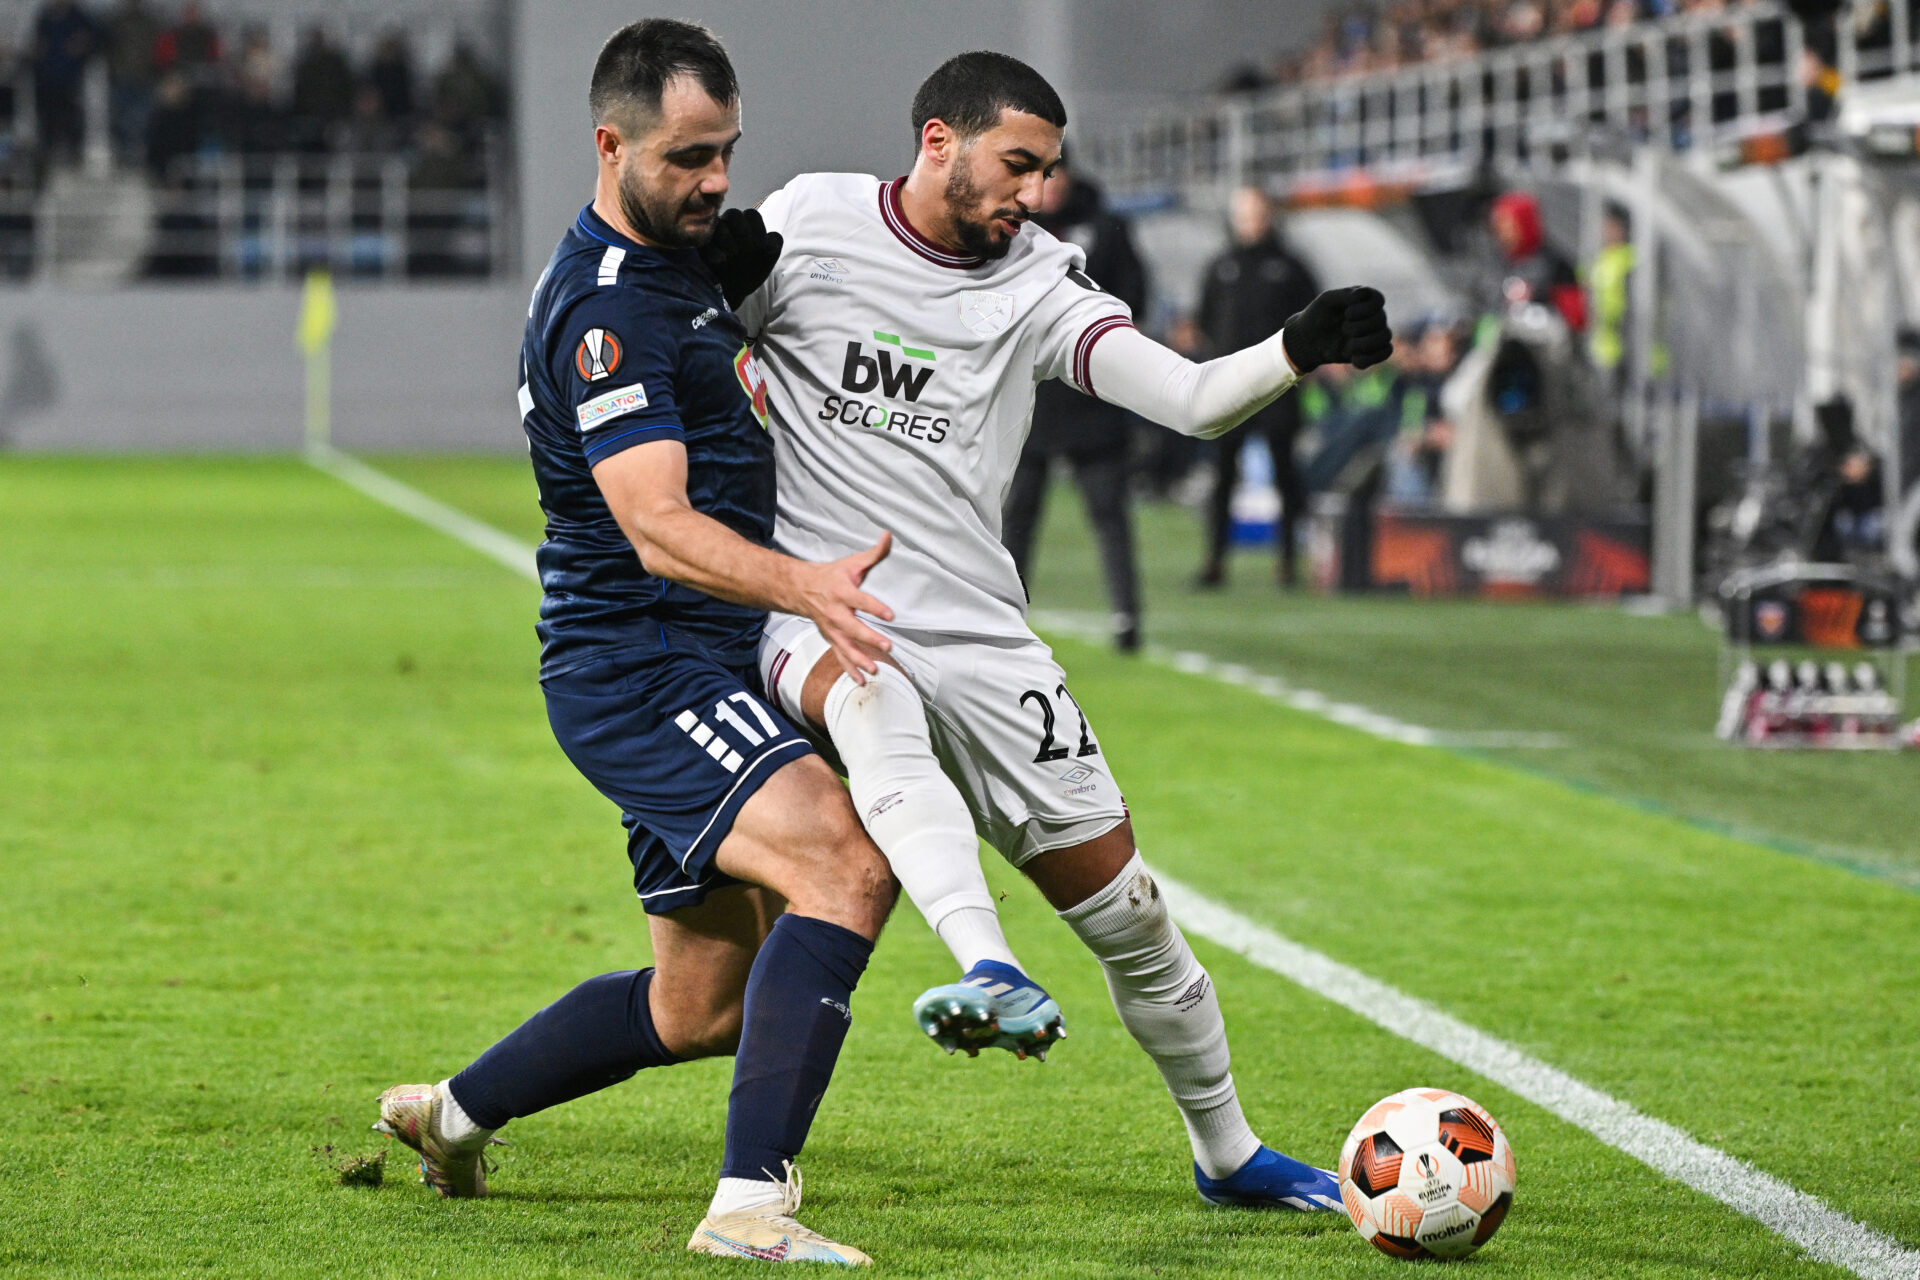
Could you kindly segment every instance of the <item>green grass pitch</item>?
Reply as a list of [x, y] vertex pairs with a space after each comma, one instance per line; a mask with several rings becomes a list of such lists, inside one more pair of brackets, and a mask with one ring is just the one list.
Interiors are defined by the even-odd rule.
[[[741, 1274], [740, 1265], [682, 1253], [717, 1170], [728, 1062], [675, 1067], [512, 1126], [489, 1202], [438, 1202], [395, 1156], [380, 1187], [342, 1186], [330, 1165], [379, 1150], [370, 1101], [385, 1084], [442, 1077], [578, 978], [647, 961], [616, 817], [554, 747], [539, 704], [531, 584], [292, 460], [110, 460], [0, 459], [0, 1273], [27, 1275], [597, 1276]], [[1147, 512], [1153, 634], [1435, 727], [1560, 731], [1567, 751], [1469, 755], [1383, 743], [1209, 681], [1063, 640], [1057, 647], [1130, 799], [1145, 854], [1187, 883], [1743, 1158], [1904, 1244], [1920, 1248], [1920, 772], [1916, 760], [1744, 755], [1699, 742], [1711, 714], [1712, 639], [1692, 620], [1633, 619], [1598, 610], [1275, 599], [1250, 561], [1225, 599], [1186, 599], [1177, 580], [1192, 550], [1185, 513]], [[884, 1274], [939, 1276], [1391, 1276], [1401, 1266], [1365, 1247], [1343, 1218], [1215, 1212], [1196, 1201], [1176, 1112], [1111, 1012], [1096, 968], [1028, 886], [989, 857], [1014, 945], [1065, 1006], [1073, 1036], [1047, 1064], [945, 1058], [919, 1039], [907, 1006], [950, 962], [909, 908], [897, 914], [857, 995], [855, 1027], [806, 1154], [809, 1223], [874, 1253]], [[1249, 1116], [1273, 1146], [1326, 1162], [1368, 1103], [1413, 1083], [1459, 1088], [1502, 1120], [1520, 1157], [1516, 1210], [1468, 1270], [1484, 1276], [1835, 1276], [1762, 1227], [1450, 1063], [1204, 941], [1195, 943], [1221, 990]], [[382, 466], [530, 542], [538, 531], [524, 461], [407, 459]], [[1075, 509], [1063, 502], [1052, 520], [1037, 604], [1098, 608]]]

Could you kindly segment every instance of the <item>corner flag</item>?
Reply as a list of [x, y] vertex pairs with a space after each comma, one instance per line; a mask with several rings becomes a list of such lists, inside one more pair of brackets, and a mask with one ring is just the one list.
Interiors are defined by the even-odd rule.
[[324, 450], [330, 443], [330, 349], [332, 336], [337, 326], [337, 309], [330, 272], [313, 269], [306, 277], [295, 343], [305, 355], [307, 374], [307, 391], [305, 435], [309, 452]]

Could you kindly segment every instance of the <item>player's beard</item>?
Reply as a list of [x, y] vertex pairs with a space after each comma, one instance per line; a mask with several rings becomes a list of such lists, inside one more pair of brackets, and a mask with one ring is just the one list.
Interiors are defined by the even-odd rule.
[[724, 203], [724, 196], [712, 197], [696, 191], [692, 196], [676, 204], [669, 198], [654, 197], [638, 182], [623, 174], [618, 185], [621, 210], [630, 226], [649, 244], [671, 248], [696, 248], [707, 243], [712, 236], [716, 220], [710, 219], [696, 229], [683, 228], [681, 221], [686, 214], [710, 211], [717, 213]]
[[981, 188], [974, 182], [967, 153], [963, 151], [951, 170], [944, 194], [947, 210], [962, 248], [971, 255], [990, 260], [1002, 259], [1010, 252], [1014, 238], [998, 239], [993, 234], [992, 221], [1006, 217], [1018, 223], [1026, 222], [1027, 214], [1018, 208], [996, 209], [986, 221], [974, 221], [972, 214], [984, 200]]

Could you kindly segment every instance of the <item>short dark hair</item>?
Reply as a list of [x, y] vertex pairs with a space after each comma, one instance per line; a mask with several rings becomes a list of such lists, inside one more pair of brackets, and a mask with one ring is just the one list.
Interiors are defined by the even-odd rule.
[[607, 41], [596, 60], [590, 85], [589, 103], [595, 125], [607, 123], [614, 115], [629, 111], [643, 119], [658, 113], [666, 84], [679, 75], [691, 75], [714, 101], [725, 104], [737, 101], [739, 93], [736, 75], [724, 48], [714, 34], [703, 26], [673, 19], [655, 18], [635, 22], [616, 31]]
[[1044, 77], [1021, 60], [994, 51], [973, 51], [954, 56], [935, 70], [918, 89], [912, 103], [913, 127], [918, 138], [928, 120], [939, 118], [964, 139], [974, 138], [995, 126], [1004, 110], [1029, 113], [1065, 129], [1068, 115], [1058, 95]]

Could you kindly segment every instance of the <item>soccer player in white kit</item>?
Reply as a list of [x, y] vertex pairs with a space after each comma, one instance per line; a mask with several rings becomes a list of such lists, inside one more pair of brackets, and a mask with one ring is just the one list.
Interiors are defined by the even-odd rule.
[[845, 767], [857, 810], [909, 895], [966, 971], [962, 983], [923, 995], [915, 1013], [948, 1051], [991, 1044], [1041, 1054], [1060, 1033], [1060, 1011], [1010, 952], [978, 862], [977, 833], [1027, 875], [1100, 961], [1122, 1022], [1157, 1064], [1190, 1132], [1199, 1192], [1214, 1203], [1334, 1210], [1341, 1206], [1333, 1175], [1265, 1148], [1247, 1124], [1234, 1091], [1223, 1019], [1209, 978], [1186, 944], [1136, 848], [1124, 800], [1097, 739], [1049, 648], [1027, 626], [1025, 591], [999, 535], [1002, 506], [1030, 424], [1036, 382], [1055, 377], [1189, 435], [1217, 436], [1289, 389], [1300, 374], [1322, 363], [1376, 364], [1392, 351], [1381, 295], [1368, 288], [1326, 293], [1264, 344], [1196, 365], [1134, 331], [1127, 308], [1085, 275], [1083, 251], [1025, 223], [1060, 152], [1066, 112], [1045, 79], [1010, 56], [980, 52], [952, 58], [922, 84], [912, 107], [919, 149], [911, 174], [888, 183], [858, 174], [803, 174], [762, 202], [760, 214], [785, 247], [771, 277], [741, 308], [766, 385], [778, 466], [777, 547], [804, 560], [831, 561], [893, 538], [866, 587], [894, 608], [884, 655], [836, 649], [808, 619], [773, 615], [760, 650], [767, 693], [831, 743]]

